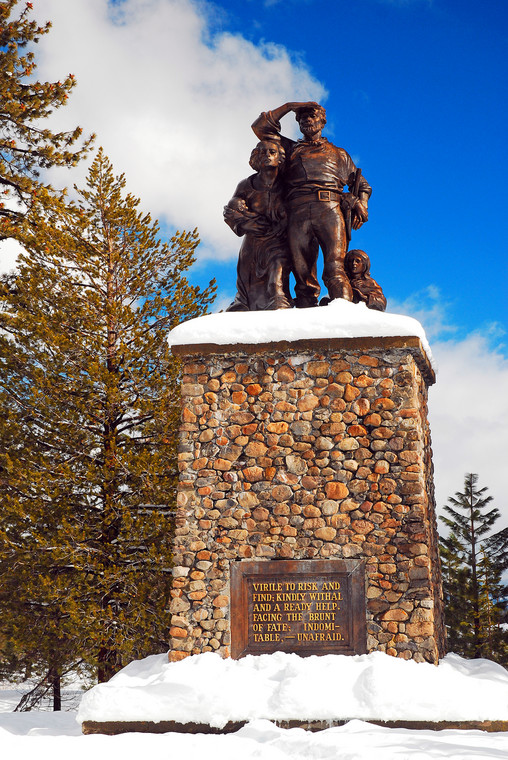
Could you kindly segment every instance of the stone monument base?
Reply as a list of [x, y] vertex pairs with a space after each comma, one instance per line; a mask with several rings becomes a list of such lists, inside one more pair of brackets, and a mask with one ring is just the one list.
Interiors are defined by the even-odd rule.
[[[427, 418], [427, 388], [436, 379], [419, 337], [382, 336], [373, 338], [331, 338], [228, 345], [205, 344], [173, 345], [172, 351], [183, 360], [182, 419], [179, 436], [179, 466], [178, 507], [174, 537], [174, 577], [171, 606], [170, 661], [176, 661], [192, 654], [214, 651], [226, 657], [266, 651], [299, 651], [292, 646], [298, 635], [310, 645], [306, 654], [341, 653], [346, 631], [363, 629], [364, 643], [351, 644], [350, 653], [381, 651], [400, 658], [436, 663], [444, 653], [444, 631], [429, 426]], [[325, 574], [316, 586], [310, 578], [291, 578], [294, 588], [277, 584], [277, 563], [282, 560], [305, 564], [354, 561], [361, 566], [362, 603], [342, 593]], [[241, 577], [257, 563], [266, 563], [265, 584], [245, 591], [241, 625], [232, 624], [231, 572], [242, 567]]]

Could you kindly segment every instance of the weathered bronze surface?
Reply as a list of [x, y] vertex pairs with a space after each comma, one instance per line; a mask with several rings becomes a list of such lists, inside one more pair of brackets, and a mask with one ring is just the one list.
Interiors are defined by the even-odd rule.
[[[295, 280], [296, 307], [317, 306], [320, 290], [316, 269], [318, 253], [321, 247], [324, 260], [323, 281], [327, 288], [330, 299], [341, 298], [353, 301], [353, 292], [344, 269], [344, 260], [352, 228], [358, 230], [368, 218], [368, 200], [371, 194], [371, 188], [346, 151], [334, 145], [321, 135], [326, 122], [326, 113], [323, 107], [314, 102], [289, 102], [271, 111], [262, 113], [251, 127], [260, 140], [280, 141], [286, 157], [282, 174], [283, 195], [287, 213], [287, 235]], [[296, 142], [281, 135], [280, 118], [291, 112], [295, 113], [303, 138]], [[343, 192], [347, 185], [349, 192]]]
[[245, 236], [240, 249], [237, 271], [237, 295], [226, 311], [250, 311], [289, 308], [293, 305], [289, 290], [289, 277], [291, 265], [286, 233], [287, 216], [282, 197], [282, 184], [279, 174], [279, 169], [284, 160], [284, 151], [279, 142], [262, 141], [252, 151], [250, 164], [257, 172], [239, 183], [232, 198], [224, 209], [224, 220], [238, 236]]
[[345, 259], [345, 271], [350, 281], [353, 293], [353, 303], [364, 302], [368, 308], [384, 311], [386, 308], [386, 299], [380, 286], [370, 275], [370, 260], [367, 254], [361, 250], [355, 249], [347, 252]]
[[363, 560], [278, 560], [274, 561], [246, 561], [231, 563], [231, 653], [233, 658], [239, 658], [247, 654], [259, 654], [277, 651], [294, 652], [302, 655], [338, 653], [343, 654], [360, 654], [366, 652], [365, 577]]
[[[261, 114], [251, 127], [260, 141], [251, 154], [250, 165], [258, 172], [239, 183], [233, 197], [224, 209], [224, 220], [238, 236], [245, 236], [239, 254], [237, 273], [237, 295], [227, 311], [243, 311], [318, 306], [320, 287], [317, 274], [317, 261], [320, 247], [324, 258], [323, 280], [329, 292], [321, 301], [323, 305], [336, 298], [365, 303], [370, 308], [381, 310], [387, 305], [380, 288], [368, 275], [368, 265], [364, 273], [371, 291], [366, 294], [366, 281], [354, 286], [345, 268], [345, 259], [353, 228], [357, 231], [368, 218], [368, 200], [371, 194], [371, 188], [346, 151], [330, 143], [321, 133], [327, 119], [325, 109], [315, 102], [300, 103], [292, 102]], [[296, 142], [281, 135], [280, 119], [291, 111], [295, 113], [303, 138]], [[289, 280], [290, 271], [296, 279], [294, 302], [290, 293]], [[376, 294], [372, 290], [372, 282], [376, 288]]]

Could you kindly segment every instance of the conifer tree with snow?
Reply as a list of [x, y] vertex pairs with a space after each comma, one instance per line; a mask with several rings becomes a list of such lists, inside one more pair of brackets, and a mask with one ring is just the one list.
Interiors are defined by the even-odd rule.
[[20, 662], [38, 654], [38, 672], [61, 671], [81, 660], [97, 669], [98, 681], [106, 680], [128, 661], [166, 649], [169, 625], [167, 609], [171, 568], [170, 534], [176, 493], [176, 431], [179, 418], [179, 362], [168, 352], [167, 332], [179, 322], [205, 313], [214, 298], [214, 282], [203, 290], [189, 284], [184, 274], [193, 262], [198, 233], [177, 232], [168, 244], [159, 241], [157, 224], [138, 210], [138, 200], [125, 192], [125, 178], [116, 176], [108, 159], [99, 150], [76, 202], [48, 196], [43, 213], [28, 212], [20, 235], [24, 249], [17, 272], [4, 281], [0, 294], [0, 449], [0, 484], [3, 504], [0, 519], [0, 638], [9, 657]]
[[33, 48], [41, 36], [49, 32], [52, 23], [41, 24], [29, 18], [34, 4], [27, 1], [21, 8], [18, 0], [6, 0], [0, 4], [0, 240], [15, 234], [17, 222], [26, 208], [48, 192], [49, 188], [40, 182], [40, 171], [55, 166], [74, 166], [88, 149], [92, 136], [84, 141], [80, 148], [74, 146], [79, 142], [82, 132], [80, 126], [69, 131], [53, 132], [44, 121], [57, 109], [66, 104], [69, 93], [76, 84], [72, 74], [57, 82], [42, 82], [34, 80], [33, 76], [36, 66]]
[[489, 506], [492, 500], [485, 487], [478, 488], [478, 475], [469, 472], [465, 477], [463, 491], [450, 498], [444, 508], [446, 515], [440, 518], [449, 530], [448, 536], [440, 538], [446, 625], [449, 650], [468, 658], [485, 657], [508, 665], [508, 635], [501, 625], [508, 608], [508, 589], [502, 581], [503, 572], [508, 568], [508, 528], [495, 532], [494, 527], [500, 517], [499, 509]]

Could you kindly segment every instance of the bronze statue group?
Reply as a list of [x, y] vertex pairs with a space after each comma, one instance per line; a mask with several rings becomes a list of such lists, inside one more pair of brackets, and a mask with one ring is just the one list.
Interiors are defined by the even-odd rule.
[[[237, 295], [227, 311], [252, 311], [324, 305], [337, 298], [364, 304], [370, 309], [385, 310], [386, 301], [381, 288], [370, 275], [370, 259], [364, 251], [348, 249], [352, 229], [359, 229], [368, 218], [368, 200], [371, 194], [371, 188], [346, 151], [335, 146], [321, 135], [326, 121], [325, 111], [317, 102], [287, 103], [274, 110], [262, 113], [251, 127], [260, 141], [253, 150], [249, 162], [255, 173], [240, 182], [232, 198], [224, 209], [224, 220], [237, 235], [243, 237], [237, 266]], [[295, 113], [304, 139], [294, 141], [281, 135], [280, 118], [291, 111]], [[317, 276], [317, 262], [320, 247], [323, 255], [323, 281], [329, 294], [319, 301], [320, 287]], [[295, 277], [295, 298], [290, 293], [290, 273]]]

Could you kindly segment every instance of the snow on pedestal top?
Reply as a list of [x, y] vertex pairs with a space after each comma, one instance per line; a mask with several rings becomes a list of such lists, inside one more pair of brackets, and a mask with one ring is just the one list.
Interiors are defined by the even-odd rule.
[[423, 328], [419, 321], [411, 317], [368, 309], [364, 303], [354, 304], [342, 299], [336, 299], [326, 306], [312, 308], [249, 312], [226, 312], [208, 315], [189, 320], [175, 327], [169, 334], [168, 341], [171, 346], [203, 344], [256, 344], [307, 339], [415, 336], [419, 338], [428, 357], [432, 361], [430, 348]]
[[190, 657], [175, 663], [169, 663], [165, 654], [152, 656], [130, 664], [106, 683], [97, 685], [84, 695], [77, 716], [78, 721], [155, 721], [172, 720], [180, 723], [197, 722], [221, 728], [229, 721], [264, 719], [275, 720], [322, 720], [359, 719], [440, 721], [447, 720], [508, 720], [508, 672], [501, 666], [483, 659], [469, 661], [450, 653], [437, 666], [394, 658], [380, 652], [356, 656], [332, 655], [303, 657], [293, 654], [278, 652], [269, 655], [247, 656], [239, 660], [223, 659], [216, 653], [206, 653]]

